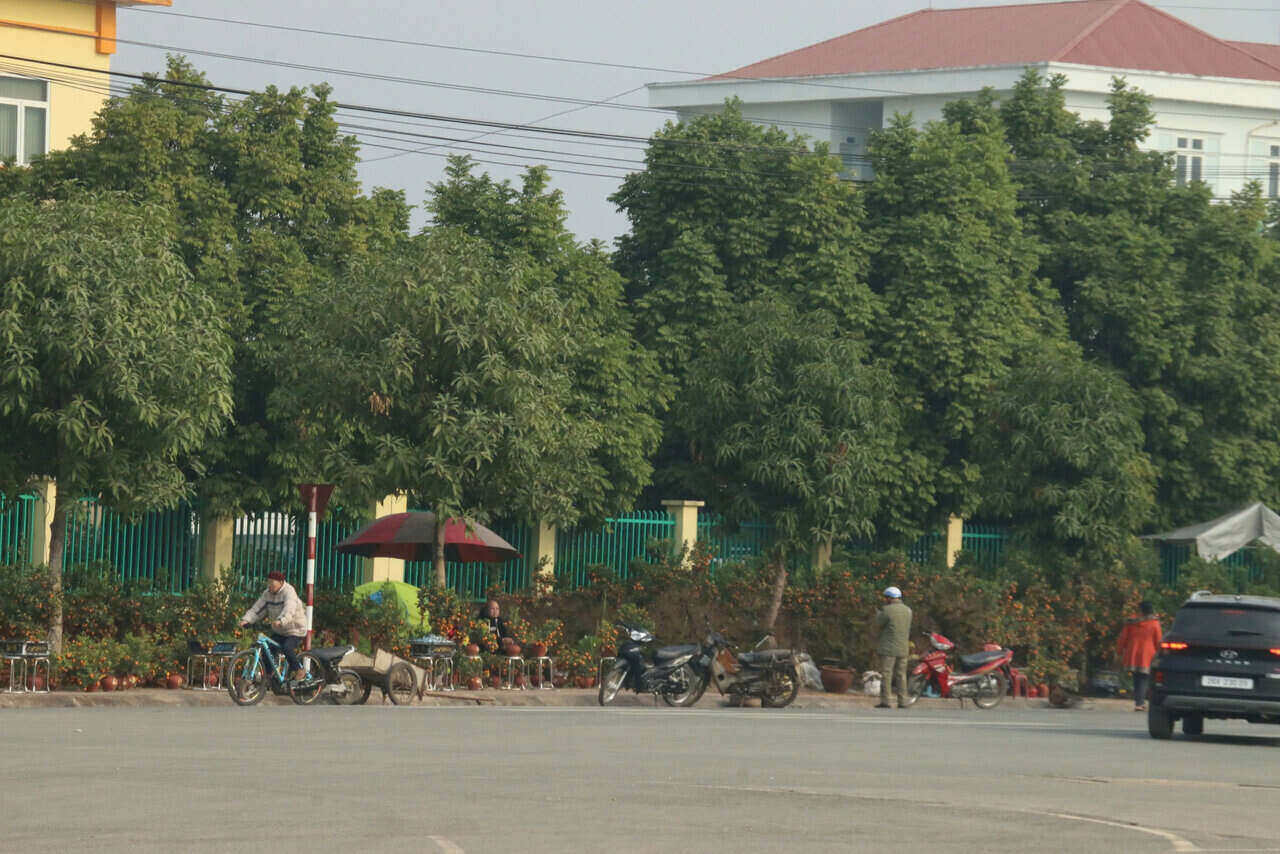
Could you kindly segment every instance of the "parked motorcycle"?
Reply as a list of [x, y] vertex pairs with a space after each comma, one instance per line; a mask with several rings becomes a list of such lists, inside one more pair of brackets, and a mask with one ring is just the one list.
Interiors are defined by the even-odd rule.
[[1001, 648], [958, 656], [959, 670], [954, 670], [948, 662], [948, 653], [954, 650], [955, 644], [939, 633], [925, 632], [932, 649], [923, 656], [911, 670], [908, 677], [906, 703], [911, 706], [931, 684], [941, 698], [971, 698], [979, 708], [993, 708], [1001, 702], [1008, 690], [1009, 681], [1006, 675], [1009, 671], [1013, 655], [1012, 650]]
[[[705, 680], [709, 677], [721, 694], [728, 696], [730, 706], [741, 706], [748, 698], [759, 698], [763, 707], [781, 708], [791, 703], [797, 695], [800, 684], [797, 658], [791, 649], [760, 649], [772, 637], [766, 634], [751, 652], [737, 653], [729, 642], [718, 632], [711, 630], [703, 646], [703, 654], [696, 668]], [[696, 693], [699, 697], [707, 685], [704, 680]]]
[[660, 697], [670, 706], [688, 706], [697, 702], [706, 686], [706, 679], [695, 670], [695, 659], [702, 650], [696, 643], [655, 648], [649, 656], [645, 650], [655, 641], [652, 633], [645, 628], [619, 621], [616, 625], [623, 637], [615, 662], [599, 681], [598, 702], [603, 706], [611, 702], [623, 688], [629, 688], [637, 693], [650, 693]]

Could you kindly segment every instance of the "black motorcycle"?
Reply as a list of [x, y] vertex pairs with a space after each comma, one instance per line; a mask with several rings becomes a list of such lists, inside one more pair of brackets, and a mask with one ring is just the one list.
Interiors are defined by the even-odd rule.
[[645, 628], [618, 621], [616, 625], [623, 638], [615, 661], [599, 681], [598, 698], [600, 705], [607, 705], [626, 687], [637, 693], [650, 693], [672, 706], [691, 706], [698, 701], [706, 687], [707, 677], [699, 668], [702, 649], [696, 644], [690, 644], [658, 647], [646, 656], [646, 649], [655, 641], [652, 633]]

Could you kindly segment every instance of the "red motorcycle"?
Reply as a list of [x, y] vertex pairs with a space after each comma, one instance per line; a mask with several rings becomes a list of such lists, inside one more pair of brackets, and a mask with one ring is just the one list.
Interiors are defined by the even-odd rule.
[[1001, 702], [1009, 688], [1009, 674], [1013, 654], [1012, 650], [1001, 648], [958, 656], [959, 671], [953, 670], [948, 661], [947, 654], [955, 649], [954, 643], [939, 633], [925, 632], [932, 649], [923, 656], [910, 671], [907, 684], [907, 705], [911, 705], [932, 685], [939, 697], [972, 699], [979, 708], [993, 708]]

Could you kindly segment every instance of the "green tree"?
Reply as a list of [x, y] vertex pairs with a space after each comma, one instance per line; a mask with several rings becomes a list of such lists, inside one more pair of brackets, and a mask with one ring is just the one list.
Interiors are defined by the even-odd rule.
[[988, 394], [1002, 381], [1017, 351], [1055, 330], [1053, 306], [1034, 274], [1039, 248], [1023, 231], [1017, 216], [1016, 188], [1008, 172], [1009, 153], [996, 111], [980, 104], [917, 130], [908, 116], [898, 116], [873, 139], [870, 152], [876, 175], [865, 195], [870, 227], [878, 248], [872, 260], [871, 285], [882, 301], [883, 310], [875, 337], [876, 354], [892, 366], [904, 396], [908, 448], [892, 513], [892, 524], [904, 531], [950, 513], [967, 515], [980, 503], [980, 472], [971, 444]]
[[751, 301], [726, 312], [703, 351], [690, 365], [686, 393], [699, 404], [678, 409], [677, 417], [686, 434], [695, 438], [693, 457], [702, 478], [703, 492], [732, 521], [763, 519], [773, 525], [774, 540], [770, 557], [776, 581], [765, 627], [773, 628], [786, 584], [788, 555], [808, 550], [816, 542], [872, 534], [883, 504], [894, 488], [900, 443], [898, 393], [891, 372], [870, 361], [865, 344], [844, 330], [829, 312], [801, 312], [787, 301], [776, 297]]
[[1228, 204], [1214, 204], [1207, 185], [1176, 186], [1168, 154], [1140, 150], [1153, 118], [1148, 97], [1118, 80], [1112, 85], [1109, 122], [1083, 121], [1065, 108], [1061, 75], [1045, 80], [1030, 70], [1000, 108], [1014, 155], [1023, 219], [1045, 246], [1039, 273], [1048, 279], [1065, 314], [1070, 334], [1089, 360], [1111, 368], [1131, 387], [1140, 407], [1144, 446], [1157, 475], [1156, 502], [1144, 524], [1166, 526], [1217, 513], [1243, 501], [1280, 499], [1280, 439], [1273, 426], [1280, 414], [1280, 345], [1275, 241], [1266, 238], [1267, 211], [1255, 186], [1238, 195]]
[[563, 366], [571, 375], [573, 399], [567, 414], [570, 419], [596, 424], [600, 428], [589, 467], [578, 473], [575, 502], [581, 520], [598, 524], [608, 515], [628, 511], [652, 476], [652, 459], [661, 437], [660, 415], [669, 401], [668, 383], [654, 355], [632, 337], [633, 321], [625, 301], [622, 280], [599, 241], [580, 245], [565, 227], [566, 213], [561, 192], [549, 190], [547, 171], [543, 166], [528, 169], [518, 190], [508, 182], [473, 174], [470, 158], [453, 157], [447, 166], [445, 180], [433, 185], [427, 204], [435, 227], [452, 227], [485, 242], [496, 260], [526, 268], [558, 293], [573, 326], [572, 351]]
[[[298, 338], [282, 344], [276, 362], [281, 372], [272, 403], [275, 416], [292, 427], [295, 442], [285, 468], [334, 481], [348, 498], [405, 491], [437, 512], [441, 519], [468, 518], [483, 522], [504, 515], [571, 524], [611, 489], [600, 455], [612, 422], [586, 411], [576, 372], [594, 342], [577, 337], [580, 315], [546, 274], [523, 256], [507, 261], [497, 258], [485, 241], [439, 226], [301, 296], [290, 308]], [[436, 550], [436, 581], [444, 583], [443, 552]]]
[[275, 342], [294, 333], [281, 323], [281, 309], [320, 278], [332, 276], [371, 252], [384, 249], [406, 233], [408, 210], [399, 192], [381, 191], [362, 196], [356, 177], [357, 147], [353, 137], [340, 135], [326, 86], [282, 92], [273, 87], [234, 100], [210, 90], [203, 75], [181, 58], [170, 57], [165, 74], [140, 83], [125, 97], [111, 99], [94, 120], [93, 130], [0, 187], [0, 192], [25, 188], [41, 197], [58, 197], [67, 185], [123, 191], [146, 203], [164, 205], [170, 211], [179, 254], [191, 272], [194, 285], [214, 298], [234, 340], [234, 419], [230, 429], [202, 449], [199, 491], [210, 509], [227, 514], [275, 506], [295, 494], [287, 473], [271, 464], [272, 451], [283, 436], [265, 410], [273, 375], [266, 360]]
[[[628, 217], [631, 230], [619, 239], [614, 263], [625, 279], [639, 342], [656, 352], [664, 369], [672, 378], [673, 412], [700, 402], [681, 398], [685, 369], [723, 328], [721, 319], [740, 305], [760, 298], [779, 298], [805, 311], [823, 309], [839, 320], [840, 327], [860, 334], [873, 324], [875, 300], [865, 284], [871, 245], [863, 229], [863, 205], [854, 185], [839, 178], [840, 163], [821, 142], [811, 151], [805, 139], [744, 120], [738, 102], [730, 101], [722, 112], [667, 125], [650, 139], [643, 170], [630, 175], [611, 199]], [[700, 475], [691, 459], [690, 439], [669, 416], [655, 478], [665, 488], [683, 491], [695, 489]]]
[[137, 205], [120, 194], [66, 191], [58, 201], [10, 195], [0, 209], [0, 428], [7, 438], [0, 450], [0, 481], [8, 493], [32, 477], [53, 477], [59, 486], [51, 521], [49, 573], [56, 601], [50, 627], [50, 644], [60, 651], [62, 638], [61, 578], [63, 537], [68, 508], [84, 494], [95, 494], [110, 506], [130, 511], [171, 504], [189, 493], [182, 464], [225, 424], [231, 411], [229, 340], [213, 300], [192, 284], [190, 274], [173, 250], [169, 216], [164, 207]]

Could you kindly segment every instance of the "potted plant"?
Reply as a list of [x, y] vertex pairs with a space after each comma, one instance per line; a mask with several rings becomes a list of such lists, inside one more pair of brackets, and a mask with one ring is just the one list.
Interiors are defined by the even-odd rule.
[[563, 632], [563, 623], [558, 619], [550, 618], [535, 626], [530, 626], [526, 632], [525, 639], [527, 656], [531, 658], [545, 657], [549, 649], [557, 646]]
[[478, 657], [460, 656], [455, 659], [455, 666], [458, 680], [470, 690], [479, 690], [483, 688], [482, 669], [482, 662]]

